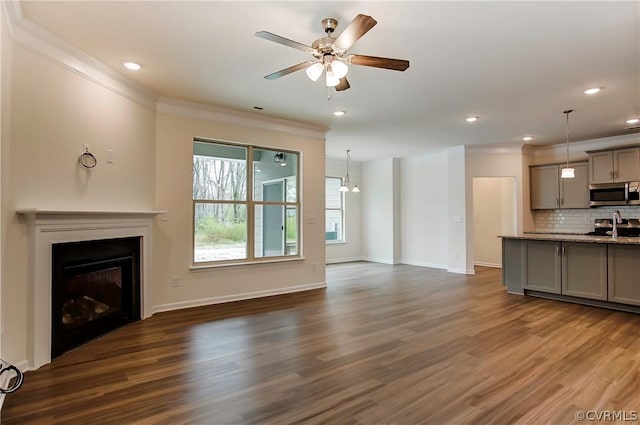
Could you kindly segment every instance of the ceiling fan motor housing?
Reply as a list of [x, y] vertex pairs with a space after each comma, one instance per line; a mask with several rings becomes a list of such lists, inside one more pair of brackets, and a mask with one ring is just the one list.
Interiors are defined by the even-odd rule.
[[333, 18], [327, 18], [322, 20], [322, 23], [325, 33], [330, 34], [334, 32], [338, 24], [337, 20]]

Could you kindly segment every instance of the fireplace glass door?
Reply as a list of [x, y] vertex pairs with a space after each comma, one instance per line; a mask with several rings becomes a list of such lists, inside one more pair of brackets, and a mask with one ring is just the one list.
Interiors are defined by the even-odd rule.
[[53, 256], [52, 311], [52, 357], [56, 357], [72, 348], [130, 322], [140, 319], [139, 287], [139, 241], [134, 237], [134, 242], [130, 243], [117, 240], [93, 241], [78, 243], [54, 245]]

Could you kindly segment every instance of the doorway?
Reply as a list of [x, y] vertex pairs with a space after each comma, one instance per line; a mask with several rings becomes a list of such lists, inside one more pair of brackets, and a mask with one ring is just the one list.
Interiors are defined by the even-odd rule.
[[[285, 221], [284, 206], [280, 205], [263, 205], [263, 250], [264, 256], [281, 256], [285, 254]], [[279, 180], [266, 183], [263, 183], [263, 201], [284, 202], [284, 180]]]
[[501, 240], [498, 235], [516, 233], [516, 182], [514, 177], [475, 177], [473, 181], [473, 251], [474, 265], [492, 267], [502, 267], [502, 251]]

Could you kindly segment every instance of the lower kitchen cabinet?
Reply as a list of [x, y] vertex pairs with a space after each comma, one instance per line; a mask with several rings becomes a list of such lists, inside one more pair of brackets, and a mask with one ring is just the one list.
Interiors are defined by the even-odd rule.
[[503, 238], [503, 284], [510, 293], [525, 294], [529, 291], [541, 293], [554, 294], [551, 298], [579, 302], [578, 298], [597, 300], [601, 306], [614, 308], [618, 305], [640, 306], [640, 245], [619, 243], [598, 243], [525, 239], [513, 239]]
[[640, 305], [640, 246], [615, 245], [611, 244], [608, 249], [608, 300], [612, 302], [635, 305]]
[[608, 296], [607, 291], [607, 245], [588, 243], [580, 243], [562, 242], [561, 249], [561, 261], [562, 267], [561, 280], [562, 294], [571, 296], [606, 301]]
[[526, 289], [556, 294], [561, 294], [561, 267], [560, 256], [561, 242], [537, 241], [530, 240], [525, 242], [525, 254], [524, 277], [523, 288]]

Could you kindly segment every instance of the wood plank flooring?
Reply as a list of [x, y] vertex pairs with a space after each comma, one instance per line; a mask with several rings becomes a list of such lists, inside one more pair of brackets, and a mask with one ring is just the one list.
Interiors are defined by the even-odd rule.
[[27, 373], [22, 389], [6, 397], [2, 413], [2, 425], [23, 424], [280, 424], [580, 424], [574, 417], [578, 410], [623, 410], [628, 418], [640, 409], [640, 315], [508, 294], [501, 285], [500, 269], [479, 268], [475, 276], [456, 275], [439, 270], [403, 265], [395, 266], [360, 262], [328, 266], [327, 289], [158, 314], [149, 319], [122, 328], [66, 354], [37, 371]]

